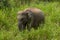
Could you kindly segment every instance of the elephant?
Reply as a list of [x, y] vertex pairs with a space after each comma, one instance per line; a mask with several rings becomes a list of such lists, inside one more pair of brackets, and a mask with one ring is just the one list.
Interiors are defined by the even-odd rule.
[[45, 22], [45, 17], [43, 12], [41, 12], [43, 11], [37, 8], [26, 8], [26, 9], [22, 11], [18, 11], [17, 16], [18, 22], [18, 26], [19, 30], [25, 30], [27, 28], [29, 30], [32, 28], [37, 29], [39, 25], [40, 24], [44, 24]]

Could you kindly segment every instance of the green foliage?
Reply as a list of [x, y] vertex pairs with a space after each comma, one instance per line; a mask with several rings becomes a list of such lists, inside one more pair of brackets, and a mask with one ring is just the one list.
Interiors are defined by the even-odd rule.
[[[13, 4], [15, 4], [12, 0], [10, 1], [12, 5], [10, 6], [14, 5], [16, 7], [9, 8], [11, 9], [7, 8], [0, 9], [0, 40], [60, 40], [60, 3], [58, 2], [40, 2], [39, 4], [35, 3], [32, 4], [32, 2], [29, 6], [28, 4], [22, 5], [18, 7]], [[45, 16], [45, 22], [44, 26], [40, 26], [37, 30], [34, 30], [33, 27], [29, 33], [27, 30], [26, 30], [22, 32], [19, 31], [17, 25], [17, 17], [16, 19], [17, 15], [17, 12], [20, 10], [25, 10], [23, 9], [27, 8], [30, 7], [35, 7], [40, 9], [44, 12]]]

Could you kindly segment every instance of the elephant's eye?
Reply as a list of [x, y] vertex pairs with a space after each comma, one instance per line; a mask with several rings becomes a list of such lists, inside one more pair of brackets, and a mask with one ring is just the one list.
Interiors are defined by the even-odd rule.
[[20, 20], [23, 21], [25, 19], [23, 18]]

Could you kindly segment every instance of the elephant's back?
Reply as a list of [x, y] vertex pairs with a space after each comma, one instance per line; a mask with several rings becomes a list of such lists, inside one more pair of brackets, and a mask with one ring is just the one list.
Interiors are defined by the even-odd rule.
[[43, 12], [39, 9], [37, 8], [28, 8], [24, 10], [29, 10], [33, 12], [33, 13], [37, 13], [38, 15], [39, 12]]

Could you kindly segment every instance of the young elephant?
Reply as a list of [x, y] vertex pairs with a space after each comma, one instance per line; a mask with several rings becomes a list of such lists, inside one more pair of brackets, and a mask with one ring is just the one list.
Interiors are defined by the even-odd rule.
[[44, 18], [45, 20], [44, 14], [40, 9], [36, 8], [28, 8], [22, 11], [19, 11], [18, 14], [17, 18], [18, 20], [18, 24], [19, 30], [23, 30], [26, 29], [26, 26], [29, 31], [32, 27], [35, 29], [37, 29], [39, 25], [39, 24], [44, 23]]

